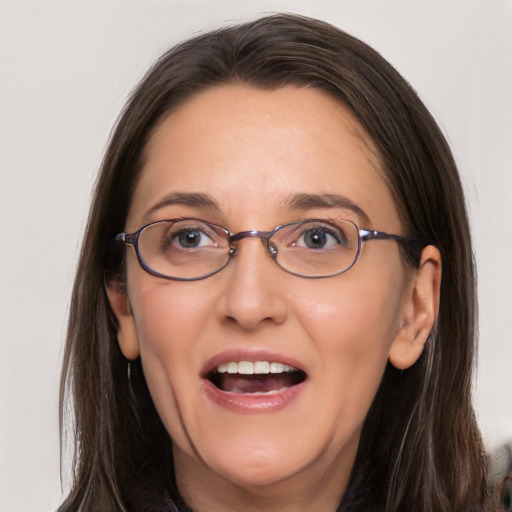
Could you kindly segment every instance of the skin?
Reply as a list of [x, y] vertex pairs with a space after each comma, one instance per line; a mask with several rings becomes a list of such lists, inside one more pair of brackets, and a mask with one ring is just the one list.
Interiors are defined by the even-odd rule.
[[[238, 243], [238, 253], [224, 270], [206, 279], [192, 282], [168, 281], [143, 272], [132, 249], [127, 252], [127, 288], [108, 284], [108, 295], [119, 324], [118, 339], [124, 355], [132, 360], [140, 356], [151, 395], [163, 422], [172, 437], [178, 487], [189, 505], [198, 512], [239, 510], [292, 511], [304, 510], [335, 511], [345, 490], [356, 453], [363, 421], [374, 397], [388, 359], [399, 368], [407, 368], [418, 359], [437, 312], [441, 263], [437, 250], [427, 246], [418, 269], [405, 268], [395, 241], [366, 242], [358, 263], [345, 274], [322, 279], [305, 279], [285, 273], [273, 262], [258, 239], [244, 239]], [[148, 222], [183, 216], [198, 217], [226, 227], [233, 233], [249, 229], [270, 230], [278, 225], [303, 218], [326, 218], [338, 214], [366, 228], [404, 235], [390, 191], [383, 180], [379, 161], [370, 141], [348, 109], [320, 91], [290, 87], [267, 91], [236, 85], [214, 87], [192, 97], [164, 120], [147, 144], [145, 163], [126, 222], [126, 231], [131, 232]], [[232, 348], [249, 351], [267, 350], [293, 358], [309, 375], [297, 399], [278, 411], [241, 413], [218, 406], [205, 396], [200, 373], [211, 356]], [[350, 209], [316, 207], [296, 209], [286, 201], [295, 193], [340, 194], [362, 208], [364, 216]], [[217, 209], [188, 204], [172, 204], [156, 209], [152, 208], [172, 192], [206, 193], [219, 205]]]

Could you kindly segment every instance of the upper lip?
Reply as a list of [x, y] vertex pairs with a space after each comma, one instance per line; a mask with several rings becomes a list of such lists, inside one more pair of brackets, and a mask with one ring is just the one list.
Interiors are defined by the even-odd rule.
[[244, 349], [228, 349], [217, 354], [210, 358], [205, 364], [201, 372], [201, 377], [207, 377], [209, 373], [216, 369], [219, 365], [233, 361], [251, 361], [249, 362], [264, 361], [275, 362], [285, 364], [293, 367], [307, 374], [303, 364], [289, 356], [263, 349], [250, 350]]

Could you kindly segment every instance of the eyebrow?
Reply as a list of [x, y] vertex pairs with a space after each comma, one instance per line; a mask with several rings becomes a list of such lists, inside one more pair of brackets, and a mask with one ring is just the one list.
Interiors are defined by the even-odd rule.
[[167, 195], [146, 212], [145, 217], [149, 216], [156, 211], [167, 206], [174, 205], [182, 205], [199, 208], [205, 210], [209, 210], [217, 213], [221, 211], [219, 204], [210, 196], [206, 194], [200, 193], [174, 192]]
[[[314, 194], [310, 193], [297, 193], [290, 196], [284, 201], [285, 205], [291, 209], [303, 211], [311, 209], [328, 209], [337, 208], [350, 210], [360, 217], [363, 223], [370, 224], [370, 219], [364, 210], [355, 203], [346, 197], [341, 195], [329, 193]], [[204, 193], [174, 192], [167, 195], [158, 202], [147, 211], [145, 217], [149, 216], [156, 211], [167, 206], [174, 205], [183, 205], [198, 208], [220, 214], [221, 210], [219, 203], [209, 195]]]
[[320, 209], [326, 209], [337, 208], [349, 210], [353, 212], [366, 224], [370, 225], [370, 219], [366, 212], [358, 205], [346, 197], [341, 195], [329, 193], [314, 194], [310, 193], [300, 193], [291, 195], [286, 202], [291, 208], [299, 210], [305, 210], [317, 208]]

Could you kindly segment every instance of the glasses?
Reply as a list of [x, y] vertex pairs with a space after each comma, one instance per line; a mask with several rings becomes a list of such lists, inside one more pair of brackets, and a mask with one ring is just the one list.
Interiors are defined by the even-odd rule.
[[270, 231], [244, 231], [233, 234], [226, 228], [194, 218], [177, 219], [157, 221], [143, 226], [133, 233], [119, 233], [114, 240], [134, 246], [139, 263], [146, 272], [158, 277], [174, 280], [190, 281], [203, 279], [215, 274], [227, 266], [231, 258], [236, 255], [237, 249], [236, 243], [244, 238], [253, 237], [261, 239], [269, 255], [284, 271], [297, 276], [308, 278], [322, 278], [337, 275], [347, 271], [355, 264], [361, 253], [363, 242], [374, 240], [394, 240], [403, 244], [421, 247], [427, 245], [417, 239], [359, 228], [353, 222], [345, 219], [329, 220], [310, 219], [293, 222], [279, 226]]

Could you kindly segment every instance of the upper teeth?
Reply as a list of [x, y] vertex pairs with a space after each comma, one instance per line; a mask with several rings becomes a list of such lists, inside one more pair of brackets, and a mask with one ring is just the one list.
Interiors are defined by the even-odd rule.
[[282, 363], [265, 361], [257, 361], [253, 362], [249, 361], [232, 361], [219, 365], [216, 369], [217, 373], [242, 374], [248, 375], [255, 374], [260, 374], [292, 372], [297, 370], [293, 367]]

